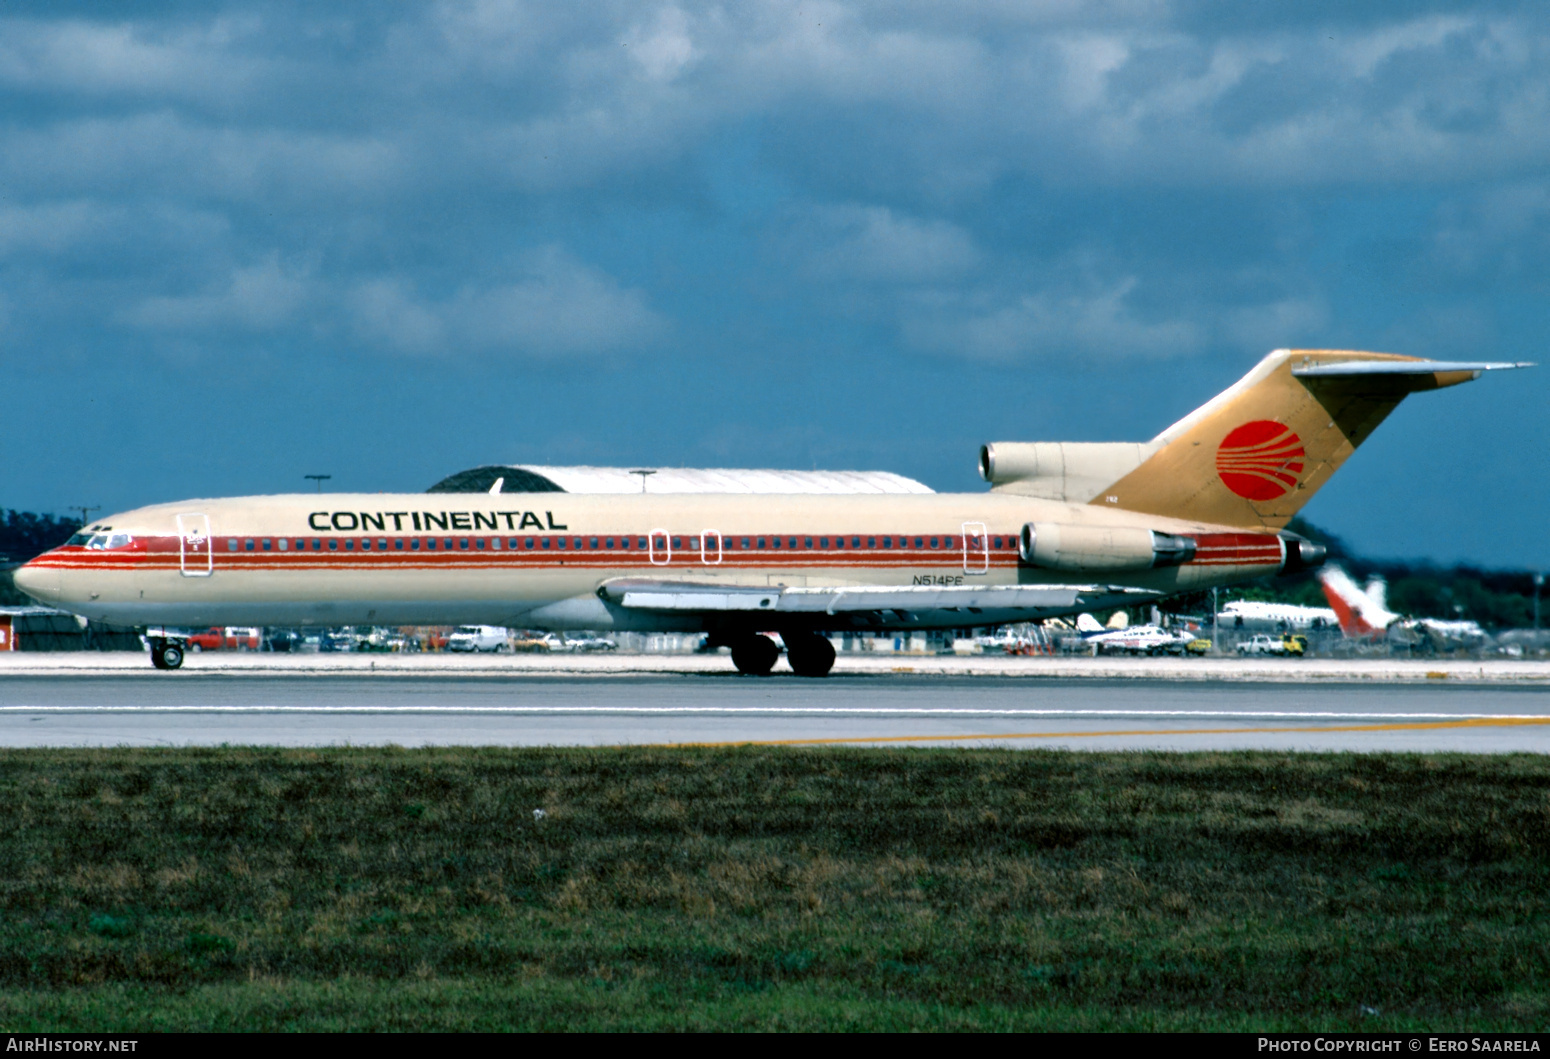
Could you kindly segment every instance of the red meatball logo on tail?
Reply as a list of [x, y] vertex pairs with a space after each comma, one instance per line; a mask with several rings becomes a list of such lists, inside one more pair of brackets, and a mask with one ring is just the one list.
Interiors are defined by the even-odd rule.
[[1217, 470], [1223, 482], [1233, 493], [1252, 501], [1269, 501], [1283, 496], [1295, 486], [1304, 468], [1305, 452], [1299, 436], [1282, 424], [1271, 421], [1253, 421], [1237, 427], [1226, 436], [1219, 447], [1216, 460]]

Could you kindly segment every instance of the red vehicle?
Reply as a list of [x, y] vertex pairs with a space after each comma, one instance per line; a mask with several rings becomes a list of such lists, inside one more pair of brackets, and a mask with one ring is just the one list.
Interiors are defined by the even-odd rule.
[[210, 650], [259, 650], [262, 632], [259, 628], [245, 627], [212, 627], [204, 631], [191, 633], [186, 637], [187, 649], [196, 652]]

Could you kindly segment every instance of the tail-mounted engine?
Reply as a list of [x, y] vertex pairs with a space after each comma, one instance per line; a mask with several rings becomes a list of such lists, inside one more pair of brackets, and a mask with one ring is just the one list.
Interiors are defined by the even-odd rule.
[[1283, 531], [1280, 536], [1284, 544], [1284, 557], [1280, 574], [1293, 574], [1301, 571], [1313, 569], [1323, 565], [1327, 557], [1327, 547], [1290, 532]]
[[1195, 538], [1136, 528], [1091, 526], [1041, 522], [1026, 524], [1021, 531], [1020, 552], [1023, 561], [1048, 569], [1089, 572], [1148, 569], [1180, 565], [1189, 561], [1196, 554]]

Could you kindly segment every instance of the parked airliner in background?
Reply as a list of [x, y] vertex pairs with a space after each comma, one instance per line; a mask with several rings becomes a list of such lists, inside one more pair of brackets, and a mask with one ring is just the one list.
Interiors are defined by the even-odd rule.
[[1277, 628], [1306, 630], [1325, 627], [1334, 628], [1339, 624], [1336, 612], [1330, 608], [1314, 607], [1266, 602], [1238, 600], [1224, 604], [1219, 613], [1219, 621], [1231, 625], [1271, 625]]
[[[1147, 443], [988, 443], [980, 451], [986, 493], [651, 493], [640, 473], [642, 493], [577, 493], [515, 469], [466, 493], [289, 495], [187, 501], [141, 508], [104, 519], [16, 571], [16, 584], [31, 597], [93, 619], [143, 626], [445, 624], [564, 629], [705, 631], [745, 673], [769, 673], [780, 653], [769, 632], [781, 634], [792, 670], [808, 676], [828, 673], [835, 653], [824, 633], [985, 626], [1157, 601], [1163, 597], [1319, 565], [1325, 551], [1284, 529], [1287, 523], [1408, 393], [1451, 386], [1515, 364], [1436, 362], [1384, 353], [1282, 349], [1267, 356], [1239, 382]], [[154, 636], [152, 662], [176, 669], [184, 653], [175, 637]]]
[[1414, 647], [1425, 643], [1438, 650], [1478, 647], [1489, 638], [1484, 630], [1476, 621], [1427, 618], [1405, 618], [1386, 607], [1387, 583], [1380, 577], [1371, 577], [1362, 588], [1340, 567], [1332, 566], [1319, 571], [1319, 580], [1338, 617], [1345, 636], [1356, 639], [1376, 639], [1389, 637], [1392, 632], [1399, 643]]

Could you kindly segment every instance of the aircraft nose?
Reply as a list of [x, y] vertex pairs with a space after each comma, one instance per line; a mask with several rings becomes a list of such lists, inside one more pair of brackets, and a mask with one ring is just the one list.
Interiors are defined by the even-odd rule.
[[35, 562], [28, 562], [14, 571], [13, 578], [16, 587], [29, 596], [43, 603], [51, 604], [59, 602], [59, 577], [57, 569], [39, 565]]

